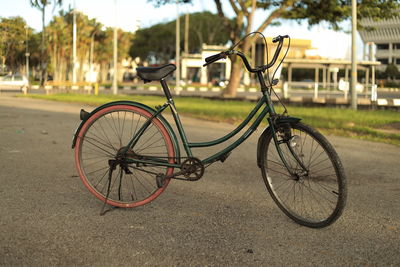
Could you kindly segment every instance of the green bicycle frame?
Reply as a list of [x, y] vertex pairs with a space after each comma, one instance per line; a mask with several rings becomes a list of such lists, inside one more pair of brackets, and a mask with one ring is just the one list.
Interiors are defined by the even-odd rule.
[[[152, 120], [162, 113], [169, 106], [179, 133], [181, 141], [188, 157], [193, 157], [192, 148], [209, 147], [220, 144], [230, 139], [241, 131], [252, 120], [264, 104], [265, 106], [249, 128], [235, 141], [224, 149], [205, 159], [201, 160], [203, 165], [210, 164], [219, 160], [225, 155], [230, 152], [246, 140], [257, 128], [265, 117], [269, 114], [268, 120], [267, 120], [272, 134], [277, 151], [283, 163], [289, 171], [290, 168], [279, 146], [279, 143], [276, 136], [275, 123], [274, 118], [277, 118], [276, 113], [263, 77], [263, 73], [262, 69], [252, 70], [250, 71], [256, 73], [261, 86], [262, 97], [261, 97], [256, 105], [246, 118], [236, 129], [224, 136], [218, 139], [212, 141], [192, 143], [187, 140], [186, 134], [177, 111], [168, 86], [164, 79], [160, 80], [164, 93], [167, 98], [167, 102], [162, 106], [157, 108], [156, 112], [144, 123], [122, 152], [124, 154], [130, 149], [132, 149], [150, 124]], [[181, 157], [180, 156], [176, 158], [175, 163], [171, 163], [164, 159], [157, 157], [144, 155], [142, 159], [127, 158], [125, 159], [127, 163], [133, 163], [180, 168]], [[247, 65], [245, 66], [249, 69], [247, 60], [245, 59], [244, 55], [241, 55]], [[178, 143], [175, 137], [173, 137], [175, 142]]]
[[[179, 133], [182, 144], [188, 157], [193, 157], [192, 148], [209, 147], [217, 145], [229, 140], [240, 132], [245, 127], [248, 125], [258, 112], [261, 109], [261, 111], [248, 129], [235, 141], [224, 149], [205, 159], [200, 161], [204, 164], [208, 164], [219, 160], [221, 156], [230, 152], [242, 143], [255, 131], [267, 114], [275, 114], [273, 106], [268, 104], [270, 100], [269, 94], [265, 92], [256, 105], [243, 122], [231, 132], [224, 136], [215, 140], [206, 142], [189, 142], [187, 139], [186, 134], [172, 98], [169, 96], [167, 102], [162, 106], [157, 108], [156, 112], [144, 123], [126, 147], [124, 152], [128, 151], [129, 148], [133, 148], [150, 124], [152, 119], [156, 118], [160, 114], [168, 107], [170, 108]], [[180, 158], [178, 158], [177, 163], [173, 164], [164, 159], [162, 159], [152, 156], [146, 156], [146, 160], [127, 158], [126, 163], [136, 163], [172, 167], [180, 167]], [[169, 91], [167, 85], [162, 81], [163, 89]], [[263, 109], [260, 108], [265, 105]]]

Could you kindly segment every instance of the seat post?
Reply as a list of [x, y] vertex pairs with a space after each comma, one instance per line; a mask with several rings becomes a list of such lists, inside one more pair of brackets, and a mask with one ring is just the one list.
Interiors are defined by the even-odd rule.
[[165, 80], [163, 79], [161, 79], [160, 82], [162, 86], [164, 93], [168, 100], [172, 100], [172, 96], [168, 86]]

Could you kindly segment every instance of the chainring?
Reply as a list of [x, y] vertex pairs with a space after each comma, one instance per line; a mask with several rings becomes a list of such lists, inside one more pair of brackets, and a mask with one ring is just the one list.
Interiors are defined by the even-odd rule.
[[184, 177], [189, 181], [196, 181], [200, 179], [203, 175], [205, 169], [203, 164], [198, 158], [192, 157], [188, 157], [181, 165], [181, 171]]

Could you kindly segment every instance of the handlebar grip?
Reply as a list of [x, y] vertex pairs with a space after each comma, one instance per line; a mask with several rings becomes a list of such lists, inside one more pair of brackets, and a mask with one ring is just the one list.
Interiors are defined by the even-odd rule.
[[278, 35], [278, 36], [273, 38], [272, 41], [274, 43], [278, 42], [279, 41], [284, 39], [285, 38], [289, 38], [289, 35], [283, 35], [285, 36]]
[[223, 52], [210, 56], [206, 58], [205, 59], [206, 63], [202, 65], [204, 66], [202, 67], [204, 67], [213, 63], [214, 62], [224, 58], [228, 55], [228, 51], [224, 51], [226, 52]]
[[279, 34], [278, 36], [273, 38], [272, 41], [274, 43], [275, 43], [281, 40], [281, 36]]
[[262, 70], [264, 71], [269, 68], [273, 66], [275, 63], [279, 55], [282, 48], [284, 39], [289, 37], [290, 36], [286, 35], [283, 36], [280, 35], [272, 39], [272, 42], [275, 43], [279, 41], [279, 43], [272, 59], [271, 62], [267, 63], [266, 65], [262, 66]]
[[224, 56], [223, 52], [219, 53], [208, 57], [206, 58], [205, 59], [206, 63], [208, 63], [216, 61], [223, 58]]

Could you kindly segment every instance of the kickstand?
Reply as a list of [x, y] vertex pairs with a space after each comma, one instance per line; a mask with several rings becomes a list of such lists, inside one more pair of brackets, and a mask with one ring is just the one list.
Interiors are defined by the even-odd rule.
[[101, 210], [100, 215], [101, 216], [105, 215], [105, 214], [113, 208], [106, 210], [105, 211], [106, 204], [107, 206], [107, 201], [109, 196], [111, 184], [112, 176], [113, 171], [115, 170], [117, 165], [118, 165], [118, 161], [116, 160], [109, 160], [109, 172], [108, 183], [108, 187], [106, 197], [104, 201], [104, 204]]

